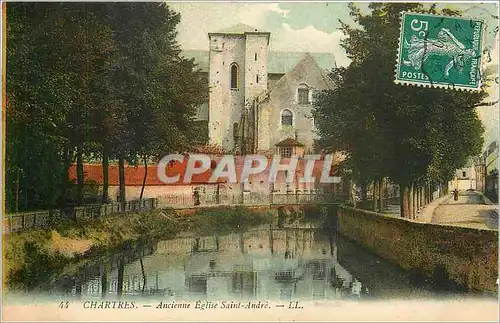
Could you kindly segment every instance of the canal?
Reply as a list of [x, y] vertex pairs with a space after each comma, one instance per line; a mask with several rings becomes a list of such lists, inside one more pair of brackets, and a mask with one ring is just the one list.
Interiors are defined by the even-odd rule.
[[267, 225], [245, 231], [227, 234], [198, 237], [186, 232], [180, 233], [177, 238], [162, 241], [137, 249], [132, 249], [104, 257], [76, 268], [70, 266], [63, 274], [39, 286], [36, 292], [55, 296], [90, 299], [143, 298], [161, 299], [165, 301], [224, 300], [312, 300], [416, 299], [470, 295], [447, 284], [438, 284], [411, 274], [378, 258], [363, 248], [337, 235], [327, 236], [324, 231], [311, 225], [304, 225], [300, 227], [274, 228]]

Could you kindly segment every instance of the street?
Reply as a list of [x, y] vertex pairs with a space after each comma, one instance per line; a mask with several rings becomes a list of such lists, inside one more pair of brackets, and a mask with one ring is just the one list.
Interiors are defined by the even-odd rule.
[[493, 204], [489, 205], [485, 204], [482, 199], [481, 194], [473, 191], [461, 191], [457, 201], [454, 200], [452, 195], [441, 204], [437, 206], [434, 211], [431, 223], [445, 224], [450, 225], [467, 227], [481, 229], [498, 229], [498, 217], [497, 206]]

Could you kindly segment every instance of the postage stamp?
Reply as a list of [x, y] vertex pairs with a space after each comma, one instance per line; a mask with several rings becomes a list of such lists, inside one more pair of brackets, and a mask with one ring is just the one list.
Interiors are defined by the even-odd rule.
[[418, 85], [429, 85], [435, 87], [448, 87], [459, 89], [479, 90], [481, 85], [481, 71], [482, 45], [484, 29], [484, 21], [479, 19], [443, 16], [405, 12], [402, 14], [401, 29], [395, 79], [395, 83]]

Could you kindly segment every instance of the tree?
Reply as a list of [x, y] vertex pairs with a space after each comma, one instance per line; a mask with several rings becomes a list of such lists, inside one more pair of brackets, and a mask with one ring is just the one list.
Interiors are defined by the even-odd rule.
[[[94, 90], [91, 90], [97, 75], [101, 72], [110, 46], [108, 30], [97, 22], [94, 16], [86, 10], [86, 4], [30, 3], [13, 3], [8, 5], [7, 92], [8, 101], [7, 112], [7, 188], [6, 186], [8, 211], [26, 210], [40, 207], [45, 208], [63, 204], [68, 201], [67, 171], [73, 160], [73, 153], [76, 147], [79, 162], [81, 166], [84, 146], [91, 126], [88, 121], [88, 112], [92, 104]], [[83, 197], [83, 171], [79, 166], [77, 199], [81, 204]], [[21, 197], [24, 203], [18, 202]]]
[[195, 61], [182, 58], [175, 38], [180, 16], [164, 4], [152, 3], [12, 3], [8, 5], [7, 92], [7, 169], [7, 207], [9, 211], [16, 211], [59, 206], [71, 201], [68, 180], [68, 169], [77, 160], [77, 187], [75, 199], [77, 203], [83, 203], [84, 172], [83, 167], [85, 156], [101, 156], [103, 163], [104, 186], [101, 201], [108, 202], [107, 175], [109, 159], [118, 159], [120, 179], [120, 199], [125, 202], [125, 161], [136, 165], [142, 161], [147, 165], [148, 159], [156, 159], [172, 151], [183, 150], [203, 141], [193, 119], [197, 106], [206, 100], [207, 82], [197, 75]]
[[[362, 28], [355, 28], [341, 22], [341, 29], [347, 37], [341, 43], [352, 62], [347, 68], [336, 69], [329, 74], [337, 88], [319, 94], [315, 111], [324, 149], [344, 151], [347, 156], [346, 165], [351, 168], [358, 181], [380, 181], [385, 176], [401, 186], [401, 215], [410, 218], [413, 201], [413, 190], [431, 186], [448, 181], [455, 169], [460, 167], [466, 162], [468, 157], [480, 153], [483, 129], [474, 109], [487, 95], [484, 91], [473, 93], [434, 88], [424, 88], [398, 85], [393, 83], [399, 36], [400, 12], [408, 10], [437, 13], [435, 6], [426, 7], [422, 4], [412, 3], [371, 3], [371, 14], [364, 15], [355, 5], [350, 4], [351, 15]], [[456, 11], [446, 10], [446, 14], [460, 14]]]
[[141, 193], [142, 199], [147, 173], [148, 160], [155, 160], [172, 151], [185, 150], [199, 143], [199, 134], [196, 130], [194, 119], [196, 106], [206, 101], [207, 83], [196, 72], [196, 66], [193, 60], [189, 60], [180, 56], [181, 51], [176, 40], [176, 27], [180, 20], [180, 15], [171, 10], [165, 4], [149, 3], [110, 3], [96, 5], [95, 12], [101, 12], [100, 19], [112, 29], [119, 58], [115, 67], [111, 83], [115, 87], [113, 99], [120, 102], [120, 110], [125, 119], [119, 141], [115, 142], [113, 155], [119, 159], [120, 187], [120, 200], [125, 201], [124, 189], [125, 185], [124, 166], [126, 160], [132, 164], [144, 163], [145, 171]]

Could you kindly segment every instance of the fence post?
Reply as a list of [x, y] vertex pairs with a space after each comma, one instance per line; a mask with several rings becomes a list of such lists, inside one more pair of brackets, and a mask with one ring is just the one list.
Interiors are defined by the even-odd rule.
[[22, 229], [24, 232], [25, 228], [25, 216], [23, 213], [21, 217], [22, 217]]
[[36, 213], [34, 213], [33, 216], [33, 228], [37, 228], [36, 223]]

